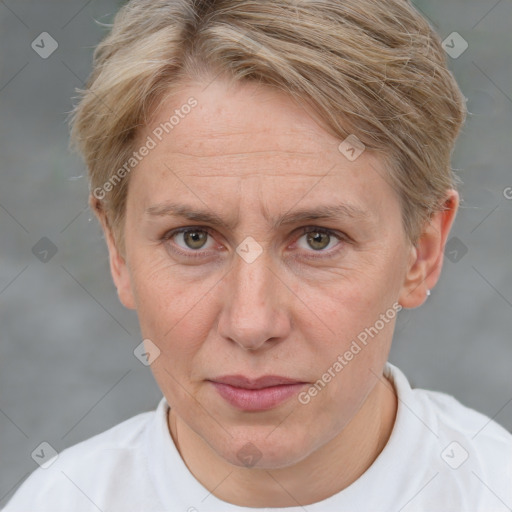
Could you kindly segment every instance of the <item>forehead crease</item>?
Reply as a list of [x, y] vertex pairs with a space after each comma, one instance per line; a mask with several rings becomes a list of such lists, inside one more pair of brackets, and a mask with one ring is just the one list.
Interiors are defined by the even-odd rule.
[[227, 152], [220, 152], [216, 151], [209, 154], [203, 153], [196, 153], [180, 151], [173, 151], [170, 155], [180, 155], [181, 157], [198, 159], [215, 157], [236, 156], [252, 154], [259, 155], [294, 155], [308, 156], [312, 158], [317, 158], [320, 151], [318, 152], [309, 152], [289, 150], [245, 150], [247, 151]]
[[[238, 179], [242, 182], [250, 178], [267, 179], [271, 182], [277, 178], [286, 179], [291, 184], [303, 178], [318, 179], [324, 177], [339, 178], [336, 174], [341, 169], [334, 159], [328, 159], [320, 160], [318, 155], [304, 156], [291, 153], [283, 154], [280, 159], [279, 154], [274, 158], [266, 158], [261, 152], [257, 155], [241, 153], [226, 156], [224, 155], [213, 157], [185, 155], [181, 153], [173, 153], [164, 158], [159, 158], [158, 166], [161, 170], [162, 175], [177, 175], [184, 179], [189, 178], [210, 178], [215, 179], [219, 177]], [[340, 168], [335, 170], [335, 166]]]
[[[284, 154], [313, 155], [317, 156], [325, 151], [326, 145], [332, 142], [329, 137], [306, 128], [290, 130], [281, 130], [267, 126], [265, 130], [259, 130], [253, 126], [242, 132], [233, 131], [233, 127], [228, 127], [225, 132], [220, 132], [216, 129], [207, 131], [202, 127], [192, 130], [186, 130], [178, 133], [170, 140], [169, 148], [174, 153], [186, 156], [204, 157], [209, 156], [206, 152], [218, 155], [240, 154], [240, 151], [232, 152], [228, 151], [240, 149], [242, 153]], [[193, 138], [188, 132], [193, 131]], [[188, 151], [183, 151], [184, 147]]]
[[323, 168], [335, 162], [336, 157], [326, 149], [318, 152], [310, 152], [302, 150], [275, 150], [243, 148], [236, 148], [200, 149], [196, 151], [186, 150], [172, 151], [158, 155], [157, 159], [172, 162], [174, 166], [182, 166], [192, 170], [197, 166], [212, 169], [217, 166], [232, 166], [236, 169], [240, 164], [269, 165], [276, 169], [284, 169]]

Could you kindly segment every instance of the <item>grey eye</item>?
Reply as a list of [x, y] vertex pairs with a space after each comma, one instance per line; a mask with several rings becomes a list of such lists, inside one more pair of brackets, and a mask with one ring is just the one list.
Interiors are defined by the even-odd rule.
[[312, 231], [312, 232], [306, 234], [306, 239], [308, 244], [315, 250], [325, 249], [329, 244], [331, 236], [325, 233]]
[[206, 242], [209, 235], [207, 232], [200, 230], [195, 229], [191, 230], [187, 230], [176, 234], [175, 236], [179, 235], [183, 235], [183, 238], [187, 248], [197, 250], [203, 248]]
[[299, 241], [305, 238], [307, 246], [299, 244], [301, 248], [308, 252], [312, 249], [317, 252], [330, 252], [326, 250], [331, 244], [331, 242], [339, 241], [343, 240], [334, 232], [318, 228], [307, 228], [303, 232], [303, 234]]

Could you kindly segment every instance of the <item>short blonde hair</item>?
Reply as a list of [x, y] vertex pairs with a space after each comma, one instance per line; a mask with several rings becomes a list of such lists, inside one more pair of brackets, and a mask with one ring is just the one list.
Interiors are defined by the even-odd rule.
[[[138, 128], [146, 124], [166, 96], [195, 79], [222, 75], [232, 81], [256, 81], [279, 89], [313, 108], [328, 130], [342, 140], [353, 133], [369, 149], [381, 153], [392, 185], [400, 197], [404, 229], [409, 240], [415, 245], [424, 223], [434, 211], [442, 209], [447, 191], [460, 183], [451, 167], [452, 150], [466, 115], [465, 100], [448, 66], [439, 36], [407, 0], [131, 0], [117, 13], [110, 32], [95, 50], [92, 74], [72, 114], [71, 141], [83, 154], [89, 172], [90, 190], [102, 189], [133, 155]], [[120, 251], [124, 255], [124, 224], [129, 178], [127, 174], [93, 201], [96, 209], [104, 211]]]

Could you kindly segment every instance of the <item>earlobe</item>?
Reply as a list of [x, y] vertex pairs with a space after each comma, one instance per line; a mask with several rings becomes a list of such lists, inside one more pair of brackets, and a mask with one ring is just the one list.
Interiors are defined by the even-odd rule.
[[427, 223], [415, 247], [411, 247], [410, 258], [405, 278], [398, 302], [405, 308], [416, 308], [423, 304], [428, 296], [427, 292], [433, 288], [439, 279], [442, 269], [445, 245], [456, 215], [459, 204], [459, 196], [456, 190], [450, 189], [444, 204], [444, 210], [435, 212]]
[[118, 296], [121, 302], [126, 308], [135, 310], [136, 306], [133, 292], [131, 284], [131, 277], [127, 263], [117, 248], [112, 231], [105, 213], [101, 207], [99, 200], [91, 196], [89, 202], [91, 208], [95, 213], [101, 225], [106, 241], [109, 254], [109, 261], [112, 278], [117, 289]]

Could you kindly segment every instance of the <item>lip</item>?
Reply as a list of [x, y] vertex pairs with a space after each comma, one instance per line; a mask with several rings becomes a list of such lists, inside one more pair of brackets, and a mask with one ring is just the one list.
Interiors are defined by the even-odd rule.
[[214, 379], [210, 379], [211, 381], [228, 385], [239, 388], [248, 389], [260, 389], [274, 386], [294, 384], [301, 383], [301, 381], [294, 379], [276, 375], [267, 375], [257, 378], [252, 379], [242, 375], [226, 375]]
[[210, 381], [220, 395], [224, 399], [233, 406], [244, 411], [261, 411], [271, 409], [277, 406], [297, 393], [307, 383], [284, 377], [271, 375], [261, 377], [255, 379], [251, 379], [241, 375], [231, 375], [221, 377]]

